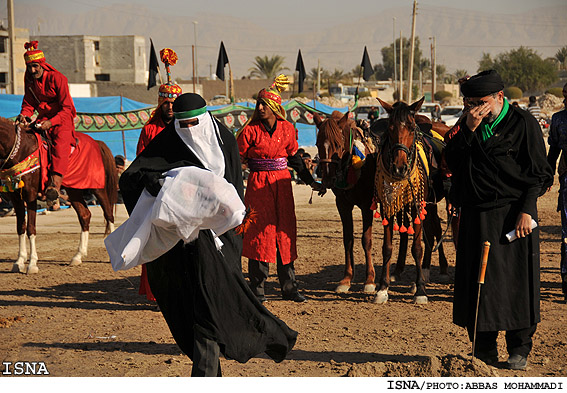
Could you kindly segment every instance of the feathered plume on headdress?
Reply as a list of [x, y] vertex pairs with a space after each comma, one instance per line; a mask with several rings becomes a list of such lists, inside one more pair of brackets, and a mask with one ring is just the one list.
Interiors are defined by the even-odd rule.
[[165, 65], [167, 76], [167, 83], [170, 84], [171, 82], [171, 76], [170, 69], [169, 67], [174, 65], [178, 62], [178, 57], [176, 53], [172, 49], [168, 48], [165, 48], [160, 51], [160, 58], [161, 60]]

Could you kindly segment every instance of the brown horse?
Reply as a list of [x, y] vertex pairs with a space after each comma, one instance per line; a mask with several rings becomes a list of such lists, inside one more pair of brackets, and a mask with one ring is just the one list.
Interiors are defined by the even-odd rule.
[[[16, 226], [19, 242], [19, 255], [12, 268], [12, 272], [29, 273], [38, 273], [36, 243], [36, 221], [38, 192], [41, 192], [41, 175], [39, 165], [38, 153], [39, 145], [38, 140], [31, 127], [23, 127], [7, 119], [0, 118], [0, 177], [5, 185], [9, 190], [3, 193], [12, 203], [17, 217]], [[110, 150], [103, 142], [97, 141], [102, 157], [105, 175], [105, 188], [92, 190], [102, 207], [106, 224], [105, 235], [111, 232], [114, 227], [113, 207], [117, 199], [117, 172], [114, 158]], [[82, 230], [78, 250], [69, 265], [78, 265], [82, 263], [82, 258], [87, 255], [87, 251], [91, 213], [83, 197], [83, 189], [66, 188], [71, 203], [77, 214]], [[30, 258], [27, 270], [24, 265], [28, 257], [25, 237], [26, 232], [30, 242]], [[27, 209], [27, 226], [26, 223], [26, 207]]]
[[415, 115], [425, 99], [424, 98], [410, 105], [403, 102], [397, 102], [392, 105], [378, 99], [389, 115], [387, 128], [377, 157], [375, 189], [375, 201], [380, 203], [380, 210], [384, 227], [384, 236], [382, 252], [383, 256], [383, 266], [380, 282], [380, 286], [373, 302], [379, 304], [387, 302], [388, 298], [388, 288], [391, 281], [390, 274], [390, 266], [393, 249], [393, 231], [398, 230], [403, 234], [413, 235], [413, 241], [411, 250], [416, 266], [416, 273], [414, 302], [418, 304], [424, 304], [428, 301], [425, 290], [425, 282], [422, 272], [422, 265], [423, 249], [421, 241], [422, 235], [422, 223], [425, 218], [425, 210], [427, 195], [429, 190], [425, 165], [420, 157], [419, 128], [415, 119]]
[[331, 188], [336, 198], [336, 204], [341, 220], [343, 228], [343, 242], [345, 254], [345, 265], [344, 276], [335, 291], [341, 293], [349, 291], [354, 277], [354, 257], [353, 248], [354, 242], [352, 213], [354, 206], [358, 206], [361, 210], [363, 222], [362, 245], [365, 254], [366, 268], [366, 278], [363, 290], [366, 294], [375, 292], [375, 272], [372, 260], [372, 231], [373, 211], [371, 210], [375, 168], [375, 155], [368, 150], [365, 162], [358, 174], [352, 173], [358, 180], [352, 184], [347, 184], [347, 173], [351, 159], [352, 144], [354, 140], [361, 136], [360, 130], [356, 127], [356, 123], [348, 117], [348, 111], [344, 116], [335, 110], [332, 116], [324, 120], [315, 112], [314, 120], [318, 130], [316, 144], [320, 160], [319, 167], [322, 178], [322, 184], [327, 188]]

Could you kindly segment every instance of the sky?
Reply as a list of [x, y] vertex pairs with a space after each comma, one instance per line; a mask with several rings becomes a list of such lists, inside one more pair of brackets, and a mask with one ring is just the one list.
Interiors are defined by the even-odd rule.
[[[172, 12], [177, 16], [184, 15], [189, 17], [202, 13], [224, 14], [247, 19], [253, 19], [256, 23], [265, 27], [271, 26], [276, 29], [285, 29], [293, 25], [293, 21], [297, 20], [302, 23], [309, 22], [315, 26], [334, 23], [341, 19], [352, 20], [364, 17], [369, 8], [373, 12], [412, 4], [413, 0], [356, 0], [352, 1], [338, 0], [288, 0], [281, 2], [269, 0], [211, 0], [207, 1], [185, 0], [169, 0], [165, 1], [145, 0], [98, 0], [94, 1], [82, 0], [26, 0], [26, 3], [47, 5], [64, 13], [81, 12], [115, 4], [137, 4], [164, 13]], [[430, 0], [420, 0], [418, 4], [418, 11], [426, 11], [428, 7], [444, 6], [459, 9], [508, 14], [519, 13], [540, 7], [564, 5], [565, 0]], [[0, 14], [5, 15], [6, 2], [0, 0]]]

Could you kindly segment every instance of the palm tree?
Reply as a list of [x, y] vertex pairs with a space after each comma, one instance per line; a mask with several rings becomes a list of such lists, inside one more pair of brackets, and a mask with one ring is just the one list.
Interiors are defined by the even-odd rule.
[[275, 78], [281, 71], [290, 69], [287, 67], [283, 67], [284, 57], [277, 55], [272, 56], [269, 59], [267, 55], [262, 57], [260, 56], [255, 56], [254, 67], [249, 69], [249, 76], [252, 77], [265, 78], [271, 80]]
[[567, 68], [567, 46], [563, 46], [555, 55], [555, 59], [559, 62], [560, 66], [560, 69], [566, 70]]

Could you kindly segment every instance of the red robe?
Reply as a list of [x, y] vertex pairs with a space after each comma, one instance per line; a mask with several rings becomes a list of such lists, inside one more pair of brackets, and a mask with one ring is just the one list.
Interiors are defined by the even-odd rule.
[[[159, 114], [156, 114], [149, 122], [145, 124], [141, 131], [136, 150], [136, 155], [138, 155], [145, 149], [152, 139], [156, 136], [165, 128], [165, 124]], [[146, 295], [147, 300], [156, 301], [156, 300], [152, 292], [148, 281], [147, 270], [145, 263], [142, 268], [139, 291], [139, 295]], [[159, 106], [156, 110], [160, 110]]]
[[[136, 150], [136, 155], [140, 154], [147, 146], [151, 140], [161, 132], [166, 126], [162, 118], [159, 114], [156, 114], [149, 122], [145, 124], [141, 131]], [[159, 106], [156, 110], [160, 110]]]
[[[257, 212], [255, 220], [245, 232], [243, 243], [243, 256], [260, 261], [273, 263], [277, 262], [276, 245], [279, 250], [283, 264], [287, 264], [297, 259], [296, 239], [297, 235], [295, 211], [290, 172], [287, 170], [251, 172], [248, 178], [245, 196], [245, 206]], [[275, 159], [294, 155], [298, 149], [295, 130], [292, 124], [286, 121], [278, 120], [276, 129], [271, 137], [259, 120], [255, 121], [244, 127], [237, 139], [240, 154], [243, 159], [253, 158], [260, 159]]]
[[25, 92], [22, 104], [21, 114], [28, 117], [32, 116], [35, 109], [38, 113], [37, 122], [51, 120], [52, 126], [47, 133], [53, 144], [51, 170], [65, 177], [68, 170], [70, 152], [75, 143], [75, 137], [74, 120], [76, 112], [69, 90], [67, 79], [64, 75], [51, 67], [45, 68], [41, 79], [35, 79], [26, 73], [25, 80]]

